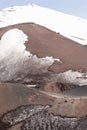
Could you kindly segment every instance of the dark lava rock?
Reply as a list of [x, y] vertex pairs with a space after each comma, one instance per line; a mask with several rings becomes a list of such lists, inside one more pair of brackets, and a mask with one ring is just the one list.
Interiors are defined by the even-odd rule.
[[69, 83], [57, 82], [47, 82], [49, 83], [42, 85], [40, 88], [38, 84], [37, 88], [43, 90], [44, 91], [57, 93], [61, 93], [67, 90], [74, 89], [72, 88], [77, 88], [80, 86], [78, 85], [73, 84]]
[[22, 130], [87, 130], [87, 117], [79, 118], [72, 118], [57, 116], [55, 116], [44, 111], [40, 112], [32, 116], [31, 118], [27, 119], [22, 127]]
[[49, 107], [49, 106], [35, 105], [28, 105], [24, 106], [21, 106], [14, 110], [10, 111], [3, 115], [2, 115], [0, 119], [1, 119], [0, 124], [1, 124], [0, 127], [3, 128], [4, 126], [9, 127], [14, 125], [20, 122], [25, 120], [26, 119], [30, 117], [36, 113], [42, 111], [44, 109], [50, 108]]
[[76, 127], [75, 130], [87, 130], [87, 117], [84, 117], [79, 119]]
[[15, 125], [18, 124], [22, 123], [21, 127], [20, 125], [20, 130], [87, 130], [87, 116], [83, 117], [75, 118], [77, 117], [65, 117], [57, 115], [53, 115], [52, 113], [49, 113], [49, 106], [35, 105], [28, 105], [24, 106], [21, 106], [4, 114], [0, 117], [0, 130], [9, 130], [10, 127], [12, 127], [11, 130], [13, 130], [13, 126], [15, 130]]
[[22, 127], [22, 130], [87, 130], [87, 117], [85, 118], [77, 119], [79, 118], [69, 118], [65, 117], [55, 116], [44, 111], [40, 112], [32, 116], [31, 118], [27, 119]]

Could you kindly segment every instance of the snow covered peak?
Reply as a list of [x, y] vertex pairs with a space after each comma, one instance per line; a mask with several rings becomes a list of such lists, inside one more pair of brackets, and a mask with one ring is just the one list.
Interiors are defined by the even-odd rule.
[[0, 11], [0, 27], [3, 27], [16, 24], [21, 23], [33, 22], [39, 24], [48, 28], [65, 36], [66, 37], [67, 37], [81, 44], [86, 45], [87, 43], [87, 20], [81, 19], [81, 18], [70, 15], [69, 15], [55, 11], [51, 9], [41, 7], [34, 4], [30, 4], [26, 6], [17, 6], [4, 9]]

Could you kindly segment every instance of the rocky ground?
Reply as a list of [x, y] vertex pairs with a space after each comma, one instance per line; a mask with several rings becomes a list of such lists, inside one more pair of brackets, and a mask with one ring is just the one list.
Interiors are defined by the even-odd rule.
[[[22, 106], [13, 110], [9, 112], [8, 112], [2, 116], [1, 115], [0, 126], [0, 130], [7, 130], [9, 128], [10, 128], [9, 130], [17, 130], [15, 129], [22, 130], [84, 130], [82, 129], [87, 130], [87, 116], [78, 118], [74, 117], [69, 118], [69, 117], [56, 116], [46, 111], [49, 107], [50, 106], [34, 105], [29, 105], [27, 106]], [[21, 122], [21, 126], [20, 124]]]
[[[73, 96], [71, 97], [64, 94], [63, 93], [61, 89], [61, 87], [53, 89], [53, 91], [51, 91], [51, 87], [50, 87], [46, 85], [41, 88], [43, 89], [37, 87], [35, 88], [29, 87], [29, 85], [16, 84], [10, 83], [1, 83], [0, 86], [0, 130], [87, 130], [87, 100], [86, 96], [79, 97]], [[55, 89], [60, 90], [60, 91], [55, 92]], [[66, 88], [66, 84], [65, 86], [64, 90]], [[45, 88], [50, 88], [48, 89]]]

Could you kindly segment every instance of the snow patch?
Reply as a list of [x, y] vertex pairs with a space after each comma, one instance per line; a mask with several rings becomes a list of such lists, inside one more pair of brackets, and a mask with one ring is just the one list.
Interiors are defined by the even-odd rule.
[[26, 52], [26, 47], [24, 43], [29, 40], [27, 35], [21, 30], [17, 29], [14, 29], [7, 31], [2, 37], [0, 41], [0, 81], [7, 81], [11, 80], [20, 79], [20, 80], [24, 78], [25, 77], [30, 74], [33, 75], [47, 73], [48, 71], [48, 69], [55, 61], [60, 62], [61, 62], [60, 60], [52, 57], [47, 57], [49, 56], [42, 58], [38, 58], [35, 54], [34, 56], [31, 52], [27, 51]]
[[61, 73], [57, 75], [57, 78], [62, 81], [67, 83], [71, 83], [79, 85], [87, 85], [87, 73], [83, 73], [76, 71], [68, 70], [68, 71]]

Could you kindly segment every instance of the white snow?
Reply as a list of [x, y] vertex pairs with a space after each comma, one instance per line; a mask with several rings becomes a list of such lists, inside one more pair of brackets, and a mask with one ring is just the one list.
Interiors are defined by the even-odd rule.
[[25, 75], [33, 74], [31, 75], [47, 73], [48, 71], [48, 69], [55, 61], [63, 63], [60, 60], [52, 57], [48, 57], [47, 55], [47, 57], [39, 58], [35, 55], [34, 56], [31, 52], [27, 51], [26, 52], [26, 47], [24, 43], [28, 40], [29, 40], [28, 36], [21, 30], [17, 29], [12, 29], [8, 31], [7, 31], [2, 37], [0, 41], [0, 81], [8, 81], [14, 79], [12, 80], [21, 79], [25, 77], [27, 76]]
[[0, 11], [0, 27], [4, 27], [6, 26], [15, 24], [20, 23], [33, 22], [39, 24], [48, 28], [65, 36], [83, 45], [86, 45], [87, 43], [87, 20], [85, 20], [81, 18], [73, 16], [58, 12], [59, 11], [56, 11], [46, 8], [41, 7], [33, 4], [34, 5], [30, 4], [26, 6], [17, 6], [4, 9]]
[[57, 78], [62, 81], [67, 83], [71, 83], [79, 85], [87, 85], [87, 73], [83, 73], [76, 71], [68, 70], [68, 71], [61, 73], [57, 75]]

